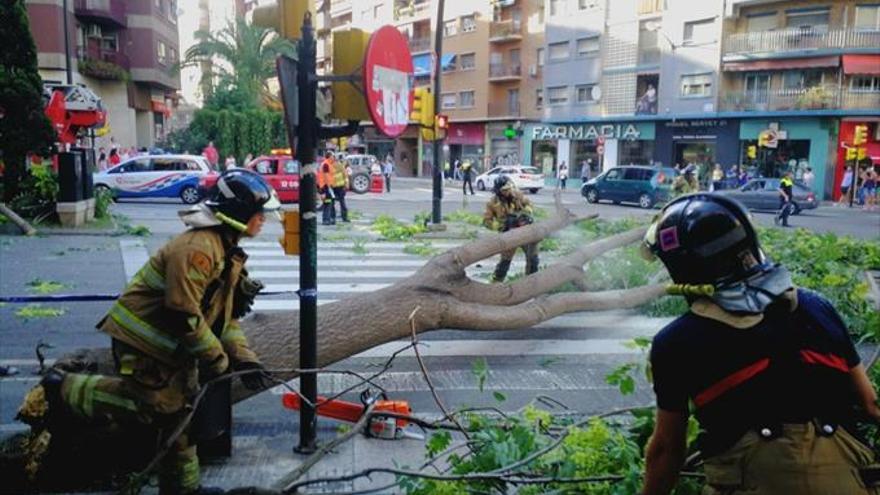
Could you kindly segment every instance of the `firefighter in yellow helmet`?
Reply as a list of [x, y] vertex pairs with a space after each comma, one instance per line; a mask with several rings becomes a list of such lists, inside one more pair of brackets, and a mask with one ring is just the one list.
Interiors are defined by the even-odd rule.
[[[486, 205], [483, 222], [487, 228], [503, 232], [533, 223], [533, 210], [531, 202], [518, 190], [512, 180], [506, 176], [496, 177], [493, 187], [494, 195]], [[493, 275], [493, 282], [503, 282], [506, 276], [515, 253], [517, 249], [511, 249], [502, 253]], [[526, 274], [535, 273], [539, 267], [538, 243], [534, 242], [522, 247], [526, 257]]]
[[[247, 388], [259, 391], [270, 384], [255, 353], [250, 349], [237, 320], [247, 312], [262, 284], [248, 278], [244, 266], [246, 256], [238, 245], [240, 238], [258, 235], [269, 213], [281, 207], [274, 192], [258, 174], [241, 169], [224, 172], [204, 202], [181, 212], [181, 218], [190, 228], [166, 244], [144, 265], [98, 325], [99, 329], [111, 336], [116, 372], [113, 376], [50, 371], [41, 382], [51, 414], [70, 414], [92, 423], [124, 425], [135, 423], [150, 425], [166, 433], [179, 423], [200, 384], [224, 373], [230, 368], [237, 371], [253, 370], [241, 378]], [[163, 460], [159, 472], [159, 492], [164, 495], [210, 492], [201, 488], [196, 445], [184, 431]]]

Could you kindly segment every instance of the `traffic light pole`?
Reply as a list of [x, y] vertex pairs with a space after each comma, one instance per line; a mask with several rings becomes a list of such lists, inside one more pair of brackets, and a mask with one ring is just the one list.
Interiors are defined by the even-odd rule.
[[[434, 87], [434, 108], [436, 113], [441, 110], [441, 98], [442, 50], [443, 34], [444, 20], [443, 22], [445, 1], [443, 0], [438, 0], [438, 8], [435, 32], [435, 48]], [[443, 181], [442, 174], [444, 170], [440, 163], [441, 140], [436, 134], [433, 143], [433, 168], [432, 201], [432, 223], [438, 225], [442, 223], [442, 192]]]

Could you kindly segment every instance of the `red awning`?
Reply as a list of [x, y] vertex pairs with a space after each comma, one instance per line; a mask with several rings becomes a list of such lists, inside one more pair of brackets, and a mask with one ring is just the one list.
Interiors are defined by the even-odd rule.
[[809, 68], [836, 67], [839, 65], [839, 56], [825, 56], [823, 57], [797, 58], [790, 59], [768, 60], [763, 60], [725, 63], [723, 67], [724, 71], [746, 71], [779, 70]]
[[855, 74], [876, 75], [880, 75], [880, 55], [843, 55], [843, 68], [845, 74]]
[[464, 145], [483, 145], [484, 141], [485, 125], [476, 123], [450, 123], [446, 141], [449, 144]]

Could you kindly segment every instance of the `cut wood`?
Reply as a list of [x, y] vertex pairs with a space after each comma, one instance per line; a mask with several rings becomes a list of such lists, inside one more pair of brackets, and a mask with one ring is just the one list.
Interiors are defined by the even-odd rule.
[[23, 219], [4, 203], [0, 202], [0, 213], [9, 218], [11, 222], [15, 224], [25, 235], [30, 236], [37, 234], [37, 230], [33, 228], [30, 224]]

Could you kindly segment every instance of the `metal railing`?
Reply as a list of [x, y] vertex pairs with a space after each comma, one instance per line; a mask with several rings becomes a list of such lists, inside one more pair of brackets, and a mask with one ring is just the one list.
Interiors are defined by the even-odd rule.
[[432, 44], [432, 40], [429, 38], [413, 38], [409, 40], [409, 47], [411, 52], [417, 52], [430, 51]]
[[864, 31], [852, 29], [829, 29], [813, 28], [809, 29], [792, 28], [772, 31], [752, 32], [730, 34], [724, 39], [723, 55], [742, 55], [758, 53], [783, 52], [822, 49], [875, 48], [880, 46], [880, 31]]
[[490, 31], [489, 40], [494, 41], [512, 39], [522, 39], [522, 21], [507, 20], [505, 21], [498, 21], [490, 23]]
[[127, 25], [125, 0], [75, 0], [74, 4], [75, 14], [86, 16], [95, 19], [108, 19], [118, 24], [123, 26]]
[[865, 92], [853, 91], [848, 88], [835, 85], [825, 85], [802, 89], [788, 89], [759, 92], [727, 92], [722, 100], [722, 109], [730, 111], [775, 111], [808, 110], [858, 109], [868, 110], [880, 108], [880, 92]]
[[102, 49], [98, 47], [79, 47], [77, 50], [77, 57], [81, 60], [97, 60], [112, 63], [119, 66], [124, 69], [130, 69], [131, 66], [129, 57], [125, 54], [119, 51]]
[[394, 20], [397, 21], [404, 19], [430, 16], [431, 1], [420, 1], [418, 2], [410, 0], [410, 1], [397, 2], [394, 7]]
[[489, 75], [490, 79], [499, 78], [512, 78], [521, 77], [522, 73], [522, 68], [521, 64], [494, 63], [490, 65]]

